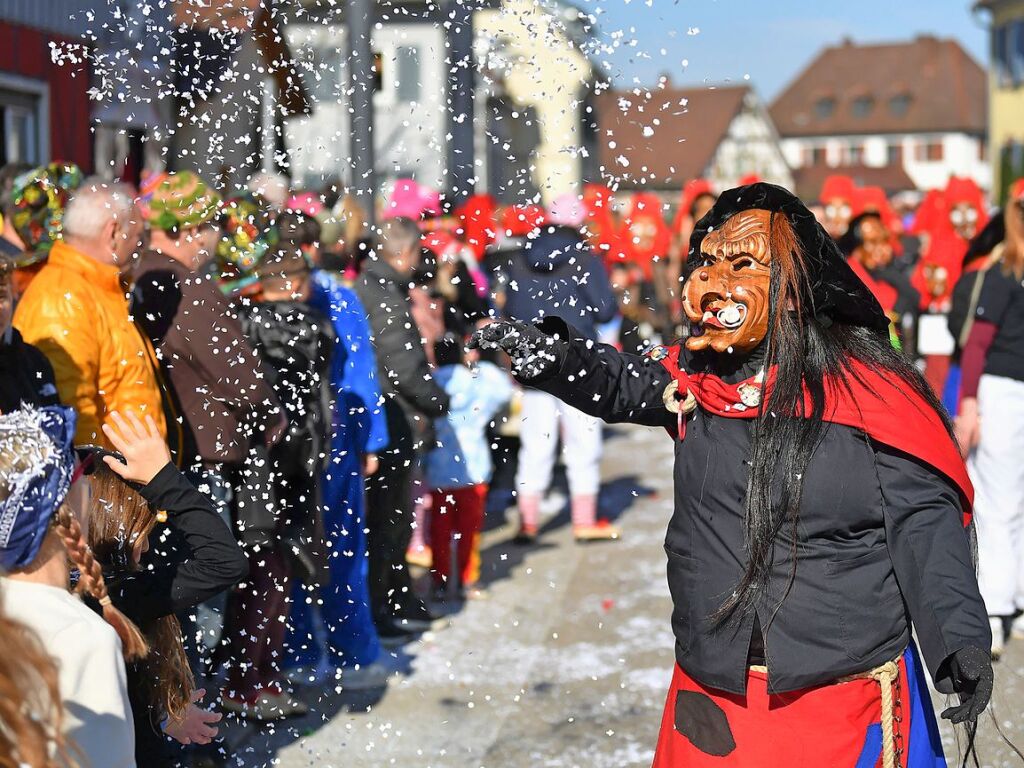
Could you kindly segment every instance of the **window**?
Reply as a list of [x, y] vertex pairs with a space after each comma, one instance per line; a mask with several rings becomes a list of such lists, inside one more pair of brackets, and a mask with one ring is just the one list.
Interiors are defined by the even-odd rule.
[[903, 164], [903, 147], [902, 143], [892, 143], [887, 146], [887, 164], [891, 166], [899, 166]]
[[1008, 47], [1008, 59], [1010, 79], [1014, 87], [1024, 84], [1024, 20], [1017, 20], [1011, 23], [1007, 41]]
[[852, 103], [852, 113], [855, 118], [866, 118], [871, 112], [874, 105], [874, 99], [870, 96], [858, 96]]
[[1010, 70], [1008, 54], [1010, 25], [1000, 25], [993, 30], [992, 41], [992, 57], [997, 83], [1001, 87], [1006, 87], [1010, 85]]
[[827, 156], [825, 147], [815, 147], [813, 150], [812, 164], [816, 166], [822, 166], [826, 164]]
[[815, 114], [818, 119], [826, 119], [831, 117], [835, 110], [836, 103], [834, 98], [830, 97], [822, 97], [815, 103]]
[[44, 162], [47, 158], [46, 108], [47, 102], [47, 89], [44, 84], [22, 78], [4, 77], [0, 80], [0, 164], [12, 162], [23, 162], [35, 165]]
[[862, 164], [864, 159], [864, 148], [863, 144], [857, 143], [851, 143], [847, 148], [847, 154], [846, 163], [852, 165]]
[[397, 47], [396, 52], [396, 89], [397, 99], [401, 102], [413, 102], [418, 100], [420, 96], [420, 65], [418, 48], [412, 47]]
[[938, 140], [927, 140], [919, 142], [915, 145], [914, 154], [915, 161], [920, 162], [935, 162], [942, 161], [944, 157], [944, 148], [942, 142]]
[[890, 97], [888, 103], [888, 107], [891, 114], [896, 117], [902, 117], [908, 112], [911, 102], [911, 95], [902, 93]]

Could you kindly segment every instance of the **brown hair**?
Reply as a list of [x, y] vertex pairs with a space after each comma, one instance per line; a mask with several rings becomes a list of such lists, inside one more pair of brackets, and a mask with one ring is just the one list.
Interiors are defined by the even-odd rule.
[[76, 764], [70, 755], [62, 730], [63, 713], [55, 665], [37, 637], [24, 625], [0, 612], [0, 768], [54, 768]]
[[1012, 276], [1019, 280], [1024, 279], [1024, 206], [1015, 201], [1009, 201], [1006, 206], [1004, 216], [1006, 235], [1004, 241], [1004, 247], [1000, 260], [1003, 272], [1008, 276]]
[[[90, 478], [92, 493], [89, 522], [89, 543], [97, 559], [109, 572], [137, 570], [132, 554], [136, 542], [149, 536], [156, 524], [156, 518], [145, 500], [132, 488], [103, 464], [99, 464]], [[183, 647], [179, 622], [172, 613], [147, 623], [142, 629], [151, 651], [142, 662], [142, 677], [149, 702], [165, 714], [179, 720], [187, 709], [195, 688], [195, 683]]]

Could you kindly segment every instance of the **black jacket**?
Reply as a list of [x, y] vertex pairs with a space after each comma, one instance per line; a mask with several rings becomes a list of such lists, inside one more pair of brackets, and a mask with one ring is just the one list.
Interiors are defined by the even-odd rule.
[[327, 464], [333, 407], [330, 388], [330, 357], [335, 341], [333, 326], [327, 318], [308, 304], [288, 301], [268, 301], [250, 304], [241, 315], [242, 326], [269, 370], [272, 386], [289, 420], [284, 438], [268, 452], [275, 478], [274, 489], [277, 513], [269, 529], [270, 521], [262, 518], [265, 507], [255, 505], [262, 519], [250, 520], [249, 543], [258, 538], [260, 532], [293, 556], [304, 581], [326, 583], [327, 567], [320, 502], [320, 474]]
[[[192, 607], [234, 586], [248, 577], [248, 561], [210, 500], [196, 489], [177, 468], [168, 463], [140, 492], [153, 509], [167, 511], [171, 536], [168, 542], [146, 558], [147, 568], [136, 572], [106, 572], [106, 579], [111, 600], [116, 607], [143, 630], [155, 620]], [[127, 667], [127, 685], [135, 724], [137, 764], [141, 767], [173, 765], [171, 746], [160, 730], [160, 723], [165, 713], [155, 710], [147, 699], [142, 677], [144, 666], [130, 663]]]
[[16, 410], [24, 405], [40, 407], [60, 404], [52, 367], [48, 360], [40, 350], [24, 341], [18, 330], [12, 326], [7, 334], [0, 334], [0, 412], [5, 413]]
[[[945, 478], [921, 462], [876, 443], [858, 429], [828, 424], [804, 476], [794, 581], [786, 592], [793, 569], [791, 529], [784, 527], [777, 540], [773, 573], [756, 607], [718, 631], [709, 620], [744, 573], [744, 511], [753, 421], [718, 417], [697, 409], [687, 424], [685, 440], [675, 442], [675, 509], [665, 540], [678, 664], [706, 686], [737, 693], [744, 691], [752, 646], [760, 651], [754, 628], [763, 627], [763, 647], [771, 692], [793, 691], [873, 668], [898, 656], [909, 643], [911, 622], [915, 626], [924, 657], [940, 692], [952, 692], [947, 659], [965, 646], [989, 647], [990, 635], [985, 608], [978, 589], [957, 491]], [[662, 396], [672, 377], [660, 363], [577, 341], [562, 348], [560, 363], [527, 384], [552, 393], [578, 409], [611, 422], [632, 422], [676, 430], [676, 415], [666, 410]], [[742, 369], [735, 372], [734, 383], [756, 372]]]
[[354, 287], [367, 312], [378, 362], [380, 385], [385, 398], [389, 433], [392, 439], [388, 450], [409, 451], [413, 443], [412, 425], [425, 417], [427, 429], [431, 420], [447, 413], [449, 402], [448, 394], [433, 380], [423, 347], [423, 341], [410, 312], [407, 284], [395, 270], [380, 259], [366, 260], [362, 272]]

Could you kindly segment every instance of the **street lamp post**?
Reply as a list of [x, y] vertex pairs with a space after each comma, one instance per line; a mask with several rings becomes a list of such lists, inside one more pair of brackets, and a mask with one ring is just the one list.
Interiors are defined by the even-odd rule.
[[352, 168], [352, 191], [365, 211], [369, 225], [375, 223], [375, 197], [376, 189], [375, 156], [373, 140], [373, 97], [375, 76], [371, 34], [374, 12], [374, 0], [351, 0], [347, 17], [347, 36], [349, 53], [350, 93], [350, 148]]

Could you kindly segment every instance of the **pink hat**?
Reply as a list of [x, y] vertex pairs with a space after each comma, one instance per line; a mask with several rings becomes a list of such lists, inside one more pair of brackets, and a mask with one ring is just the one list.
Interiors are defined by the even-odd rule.
[[547, 217], [548, 224], [573, 228], [580, 228], [586, 219], [586, 208], [578, 196], [572, 193], [564, 193], [556, 198], [550, 206]]
[[295, 212], [301, 213], [309, 217], [314, 217], [324, 210], [324, 205], [317, 195], [312, 192], [300, 192], [288, 198], [285, 205], [285, 210]]
[[390, 196], [382, 214], [383, 219], [403, 217], [419, 221], [423, 215], [435, 215], [441, 212], [440, 193], [419, 184], [414, 179], [397, 179]]

